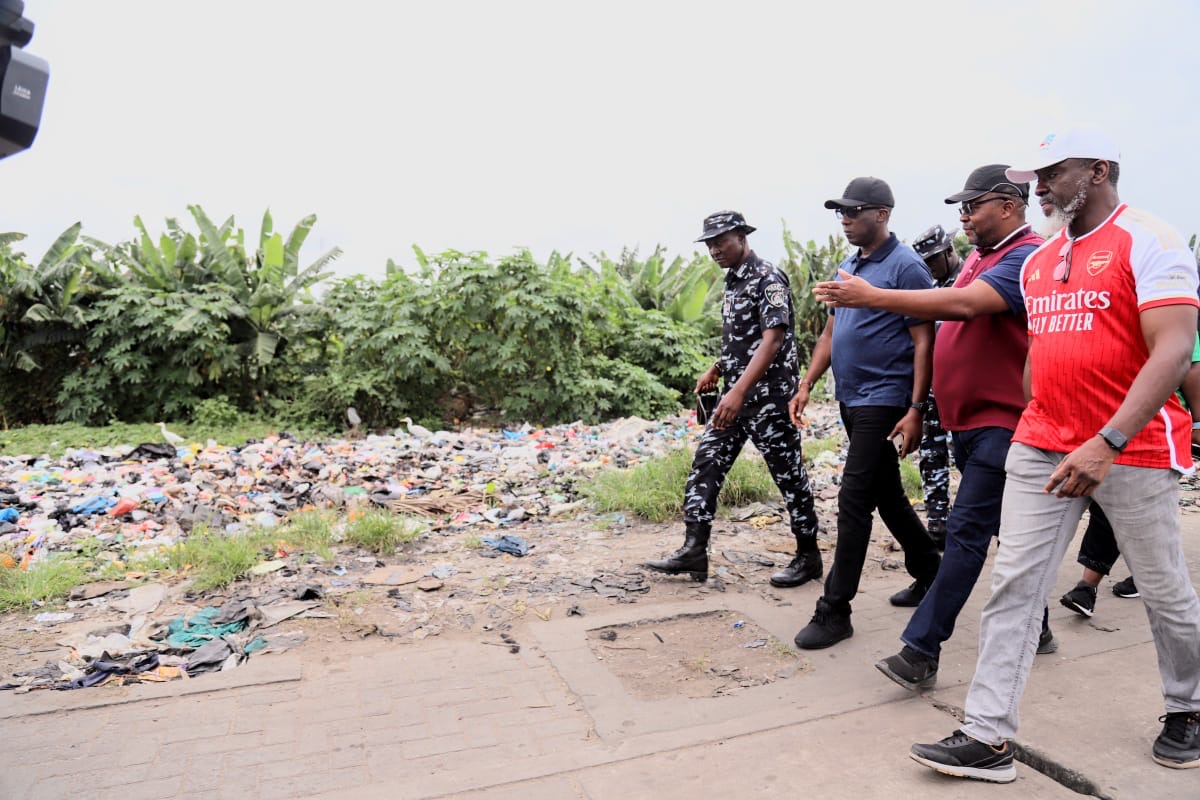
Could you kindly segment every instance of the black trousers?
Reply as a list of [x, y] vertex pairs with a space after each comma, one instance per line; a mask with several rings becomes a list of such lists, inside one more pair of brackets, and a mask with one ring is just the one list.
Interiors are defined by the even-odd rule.
[[762, 455], [771, 475], [781, 492], [790, 517], [792, 531], [798, 535], [817, 535], [817, 521], [811, 487], [803, 462], [801, 433], [791, 422], [786, 409], [781, 403], [769, 403], [754, 416], [740, 417], [728, 428], [718, 429], [709, 424], [698, 445], [686, 486], [684, 500], [684, 520], [689, 523], [710, 522], [714, 519], [719, 493], [728, 473], [747, 440], [751, 440]]
[[849, 439], [849, 446], [838, 499], [838, 535], [833, 564], [826, 580], [823, 603], [836, 613], [850, 614], [852, 601], [858, 589], [869, 543], [872, 525], [872, 512], [878, 509], [881, 519], [904, 549], [906, 569], [913, 578], [927, 584], [932, 583], [939, 567], [940, 559], [934, 542], [916, 514], [903, 489], [895, 446], [886, 437], [908, 409], [885, 406], [848, 406], [841, 404], [841, 414]]

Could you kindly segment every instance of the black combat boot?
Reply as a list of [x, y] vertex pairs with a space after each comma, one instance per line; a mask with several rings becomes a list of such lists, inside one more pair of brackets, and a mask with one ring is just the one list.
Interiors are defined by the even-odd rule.
[[782, 588], [797, 587], [811, 580], [821, 577], [823, 573], [823, 566], [821, 556], [817, 546], [816, 532], [808, 533], [796, 533], [797, 549], [796, 555], [787, 566], [770, 577], [771, 585]]
[[711, 523], [694, 522], [696, 523], [685, 523], [685, 541], [682, 547], [665, 559], [645, 562], [644, 566], [649, 569], [670, 574], [690, 573], [692, 578], [698, 581], [706, 581], [708, 573], [708, 560], [707, 551], [711, 530]]

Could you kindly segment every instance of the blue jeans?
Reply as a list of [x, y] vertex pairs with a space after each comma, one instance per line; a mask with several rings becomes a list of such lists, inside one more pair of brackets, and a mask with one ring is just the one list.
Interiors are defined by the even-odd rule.
[[939, 658], [942, 644], [952, 635], [957, 618], [979, 578], [993, 538], [999, 533], [1002, 499], [1005, 482], [1005, 462], [1013, 431], [1000, 427], [986, 427], [952, 433], [955, 464], [961, 474], [960, 484], [947, 521], [947, 536], [941, 566], [930, 588], [911, 618], [901, 637], [903, 644], [931, 658]]
[[[993, 565], [991, 596], [982, 613], [978, 662], [966, 700], [963, 733], [996, 747], [1015, 735], [1019, 722], [1019, 705], [1033, 663], [1044, 605], [1089, 498], [1059, 498], [1042, 491], [1050, 475], [1065, 455], [1014, 443], [1009, 450], [1000, 535], [1003, 542]], [[1110, 520], [1119, 547], [1141, 593], [1157, 655], [1166, 712], [1200, 711], [1200, 602], [1193, 587], [1181, 544], [1178, 474], [1167, 469], [1152, 469], [1115, 465], [1092, 495]]]

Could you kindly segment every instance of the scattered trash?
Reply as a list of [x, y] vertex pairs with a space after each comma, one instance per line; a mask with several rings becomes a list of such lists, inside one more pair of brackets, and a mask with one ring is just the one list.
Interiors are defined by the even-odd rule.
[[737, 620], [733, 625], [734, 629], [738, 629], [742, 628], [746, 625], [744, 620]]
[[69, 621], [75, 618], [75, 614], [70, 612], [43, 612], [38, 614], [34, 617], [34, 621], [39, 624], [44, 624], [53, 625]]
[[741, 646], [744, 648], [757, 648], [765, 646], [769, 641], [766, 639], [757, 639], [746, 643]]
[[616, 631], [609, 629], [598, 634], [599, 638], [605, 641], [614, 641], [618, 638]]
[[571, 605], [566, 612], [566, 616], [578, 616], [580, 617], [585, 616], [585, 610], [578, 605]]
[[483, 538], [482, 543], [497, 550], [502, 553], [507, 553], [518, 556], [524, 556], [530, 551], [530, 545], [522, 537], [505, 534], [498, 538]]

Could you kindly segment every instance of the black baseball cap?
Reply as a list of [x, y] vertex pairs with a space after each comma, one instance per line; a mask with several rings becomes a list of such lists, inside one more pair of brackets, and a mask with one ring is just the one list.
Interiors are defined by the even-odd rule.
[[963, 190], [945, 199], [945, 204], [952, 204], [971, 201], [991, 192], [1015, 196], [1027, 201], [1029, 194], [1029, 184], [1012, 182], [1005, 173], [1009, 165], [999, 164], [992, 164], [979, 167], [972, 171], [965, 182]]
[[860, 177], [852, 180], [847, 186], [842, 197], [825, 201], [824, 205], [825, 209], [849, 208], [861, 206], [876, 206], [889, 208], [894, 208], [894, 199], [892, 191], [887, 183], [881, 179], [874, 177]]

